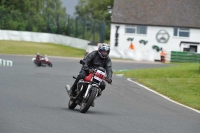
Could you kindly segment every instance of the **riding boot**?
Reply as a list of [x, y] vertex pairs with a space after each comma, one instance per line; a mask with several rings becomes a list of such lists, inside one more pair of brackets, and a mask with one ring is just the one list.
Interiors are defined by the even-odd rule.
[[71, 94], [69, 95], [74, 95], [74, 93], [77, 87], [77, 82], [78, 84], [79, 79], [77, 78], [71, 88], [69, 92]]
[[88, 75], [88, 71], [81, 70], [79, 73], [79, 74], [74, 82], [74, 83], [71, 88], [69, 92], [71, 93], [68, 93], [72, 95], [70, 96], [74, 95], [74, 93], [77, 88], [77, 83], [78, 83], [80, 79], [82, 79], [86, 76]]

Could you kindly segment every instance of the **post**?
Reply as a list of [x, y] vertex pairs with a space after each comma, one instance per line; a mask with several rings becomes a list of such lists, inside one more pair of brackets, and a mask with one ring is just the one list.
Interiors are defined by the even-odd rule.
[[49, 15], [48, 13], [47, 24], [47, 33], [49, 33]]
[[104, 42], [105, 30], [105, 24], [103, 20], [100, 25], [100, 42], [103, 43]]
[[30, 11], [28, 14], [28, 31], [30, 31]]
[[83, 34], [82, 32], [82, 38], [85, 39], [85, 18], [83, 18], [83, 32], [82, 30]]
[[94, 19], [92, 32], [93, 34], [93, 43], [95, 40], [95, 21]]
[[67, 30], [67, 35], [70, 36], [70, 15], [68, 15], [68, 19]]
[[60, 34], [60, 28], [59, 19], [59, 15], [58, 13], [57, 20], [57, 34]]
[[78, 29], [77, 25], [78, 27], [78, 17], [76, 17], [76, 21], [75, 28], [75, 37], [77, 37], [77, 32], [79, 31], [77, 31]]

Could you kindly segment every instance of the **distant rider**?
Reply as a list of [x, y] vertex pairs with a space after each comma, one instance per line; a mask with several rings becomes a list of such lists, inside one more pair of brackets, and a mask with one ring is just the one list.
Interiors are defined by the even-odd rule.
[[37, 63], [40, 64], [41, 64], [41, 57], [39, 53], [37, 53], [36, 58]]

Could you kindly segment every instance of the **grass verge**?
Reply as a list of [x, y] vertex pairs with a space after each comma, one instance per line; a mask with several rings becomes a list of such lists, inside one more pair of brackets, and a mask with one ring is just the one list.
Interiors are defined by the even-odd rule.
[[175, 64], [177, 65], [163, 68], [142, 69], [126, 71], [118, 72], [114, 72], [117, 74], [124, 74], [125, 76], [126, 77], [133, 78], [138, 82], [162, 94], [168, 96], [168, 97], [185, 105], [189, 106], [198, 110], [200, 110], [200, 80], [199, 63], [177, 63]]
[[0, 40], [0, 54], [13, 54], [30, 55], [36, 55], [34, 54], [39, 53], [42, 55], [46, 54], [50, 56], [57, 56], [74, 57], [83, 57], [85, 53], [85, 50], [75, 48], [67, 46], [55, 44], [45, 43], [36, 43], [32, 42], [14, 41], [10, 41]]

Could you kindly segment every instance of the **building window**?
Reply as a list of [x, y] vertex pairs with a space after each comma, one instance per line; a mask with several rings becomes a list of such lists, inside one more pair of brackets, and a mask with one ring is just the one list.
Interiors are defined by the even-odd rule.
[[126, 26], [125, 29], [125, 33], [139, 34], [147, 34], [147, 26]]
[[189, 28], [174, 28], [174, 36], [181, 37], [189, 37], [190, 33], [190, 32]]
[[137, 26], [137, 34], [147, 34], [147, 27], [145, 26]]
[[126, 26], [125, 31], [125, 33], [135, 33], [136, 31], [136, 26]]

